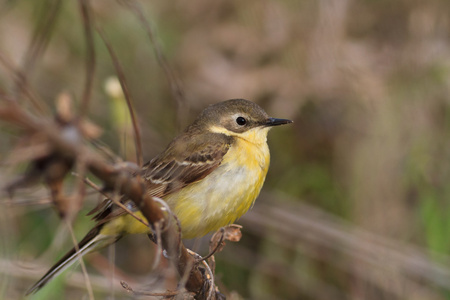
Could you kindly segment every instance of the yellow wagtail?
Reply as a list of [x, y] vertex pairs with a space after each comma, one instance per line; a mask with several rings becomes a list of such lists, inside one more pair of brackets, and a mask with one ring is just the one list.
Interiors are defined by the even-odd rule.
[[[270, 128], [274, 126], [291, 123], [291, 120], [270, 118], [264, 110], [255, 103], [241, 99], [233, 99], [209, 106], [200, 115], [187, 129], [173, 140], [163, 152], [145, 165], [142, 171], [142, 175], [146, 182], [149, 195], [163, 198], [181, 223], [182, 237], [188, 239], [203, 236], [210, 232], [232, 223], [249, 210], [261, 190], [269, 165], [270, 157], [267, 141], [267, 134]], [[64, 270], [76, 261], [79, 255], [83, 255], [111, 244], [127, 234], [151, 234], [151, 229], [108, 200], [106, 200], [93, 210], [99, 213], [94, 217], [98, 224], [82, 239], [78, 246], [78, 255], [75, 248], [70, 251], [59, 261], [32, 287], [28, 290], [27, 294], [35, 292], [47, 283], [50, 279]], [[133, 207], [131, 201], [124, 200], [125, 205]], [[135, 212], [139, 217], [144, 218], [140, 212]]]

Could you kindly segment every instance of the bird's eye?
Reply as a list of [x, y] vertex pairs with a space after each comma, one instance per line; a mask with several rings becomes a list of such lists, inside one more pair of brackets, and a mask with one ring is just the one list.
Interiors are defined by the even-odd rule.
[[245, 125], [247, 123], [246, 119], [242, 117], [238, 117], [236, 120], [236, 123], [241, 126]]

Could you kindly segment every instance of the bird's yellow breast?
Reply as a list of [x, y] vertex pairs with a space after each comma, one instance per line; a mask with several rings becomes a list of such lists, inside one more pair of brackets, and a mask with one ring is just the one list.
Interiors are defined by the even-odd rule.
[[268, 170], [270, 158], [268, 147], [265, 141], [260, 144], [254, 144], [243, 138], [237, 138], [223, 159], [222, 164], [204, 179], [187, 187], [176, 193], [169, 196], [165, 199], [180, 221], [181, 225], [183, 238], [192, 238], [202, 236], [223, 226], [230, 224], [247, 212], [260, 192]]
[[[256, 129], [240, 134], [236, 134], [234, 142], [224, 157], [219, 167], [203, 179], [195, 183], [189, 185], [177, 192], [169, 195], [164, 198], [173, 212], [178, 218], [181, 224], [182, 237], [188, 239], [202, 236], [210, 232], [232, 223], [248, 211], [259, 194], [262, 187], [269, 167], [270, 155], [266, 140], [268, 129]], [[112, 232], [123, 232], [136, 234], [141, 233], [150, 233], [150, 229], [128, 214], [110, 221], [102, 230], [102, 234], [108, 234]], [[144, 218], [140, 212], [135, 212], [139, 217]]]

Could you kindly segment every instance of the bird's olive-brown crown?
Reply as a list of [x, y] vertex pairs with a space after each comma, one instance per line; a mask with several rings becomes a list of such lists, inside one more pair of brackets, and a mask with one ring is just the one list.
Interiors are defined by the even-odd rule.
[[194, 122], [192, 126], [206, 128], [213, 126], [223, 127], [230, 131], [241, 133], [255, 127], [267, 125], [270, 119], [266, 112], [258, 105], [250, 101], [242, 99], [233, 99], [211, 105], [204, 110]]

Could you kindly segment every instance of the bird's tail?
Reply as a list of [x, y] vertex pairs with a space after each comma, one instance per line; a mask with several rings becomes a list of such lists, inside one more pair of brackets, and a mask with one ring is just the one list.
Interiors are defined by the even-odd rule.
[[120, 239], [121, 235], [114, 236], [101, 234], [100, 231], [102, 226], [98, 226], [89, 231], [88, 233], [79, 243], [77, 249], [75, 247], [65, 254], [44, 276], [29, 289], [27, 290], [26, 295], [28, 295], [36, 292], [51, 280], [55, 276], [59, 274], [76, 262], [78, 258], [92, 251], [100, 249], [109, 245]]

